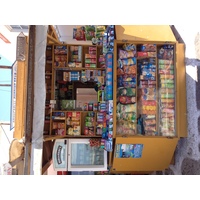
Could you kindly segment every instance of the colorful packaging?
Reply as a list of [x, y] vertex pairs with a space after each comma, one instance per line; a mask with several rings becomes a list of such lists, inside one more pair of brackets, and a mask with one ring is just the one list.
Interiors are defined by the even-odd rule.
[[161, 89], [163, 88], [167, 88], [172, 89], [176, 86], [172, 83], [168, 83], [164, 84], [161, 84]]
[[134, 57], [132, 58], [130, 58], [121, 60], [121, 62], [123, 66], [126, 65], [135, 65], [136, 63], [136, 58]]
[[119, 102], [122, 104], [131, 104], [136, 102], [136, 97], [120, 96], [119, 98]]
[[129, 51], [136, 51], [136, 45], [134, 44], [124, 44], [123, 47], [124, 50]]
[[124, 105], [119, 103], [118, 102], [117, 107], [118, 112], [124, 112], [126, 113], [131, 112], [136, 112], [136, 104], [132, 104]]
[[136, 53], [136, 51], [127, 51], [120, 49], [118, 54], [120, 59], [125, 59], [134, 57]]
[[143, 45], [138, 45], [138, 50], [148, 52], [155, 52], [156, 50], [156, 44], [141, 44]]
[[[158, 61], [159, 67], [160, 69], [160, 65], [173, 65], [173, 60], [159, 59]], [[171, 68], [172, 69], [175, 67]]]
[[161, 94], [160, 98], [161, 97], [162, 98], [167, 98], [172, 99], [176, 96], [172, 93], [164, 93], [166, 94]]

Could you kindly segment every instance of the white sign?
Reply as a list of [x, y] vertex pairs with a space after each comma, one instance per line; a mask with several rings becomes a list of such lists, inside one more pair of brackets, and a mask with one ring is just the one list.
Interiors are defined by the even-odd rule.
[[0, 165], [0, 175], [12, 175], [12, 167], [9, 163], [5, 163], [5, 164]]
[[16, 91], [17, 75], [17, 62], [15, 62], [12, 67], [12, 77], [11, 92], [11, 106], [10, 121], [10, 130], [12, 130], [14, 128], [15, 124], [15, 120], [16, 104]]

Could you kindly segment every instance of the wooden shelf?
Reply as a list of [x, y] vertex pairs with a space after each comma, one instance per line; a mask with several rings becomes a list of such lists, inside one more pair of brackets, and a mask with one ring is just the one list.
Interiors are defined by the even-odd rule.
[[[103, 60], [101, 58], [103, 47], [102, 45], [93, 45], [71, 44], [66, 44], [60, 45], [57, 46], [64, 46], [64, 48], [68, 50], [66, 54], [55, 54], [55, 47], [58, 45], [52, 45], [52, 49], [48, 52], [52, 57], [52, 65], [46, 63], [45, 74], [47, 76], [46, 82], [47, 86], [51, 86], [51, 93], [47, 94], [47, 100], [55, 99], [57, 102], [59, 97], [59, 92], [65, 92], [63, 99], [68, 99], [68, 95], [71, 98], [76, 99], [73, 89], [78, 85], [82, 85], [83, 84], [93, 88], [96, 81], [94, 81], [94, 75], [99, 76], [101, 80], [105, 80], [101, 78], [104, 76], [105, 78], [105, 73], [106, 69]], [[95, 113], [94, 120], [94, 129], [93, 133], [96, 134], [97, 116], [97, 111], [87, 111], [75, 109], [71, 110], [56, 110], [59, 109], [55, 107], [55, 111], [52, 107], [50, 115], [50, 122], [46, 126], [46, 128], [49, 124], [49, 135], [44, 135], [44, 140], [51, 140], [59, 138], [88, 138], [92, 137], [97, 138], [101, 138], [102, 136], [81, 135], [79, 136], [67, 135], [61, 136], [63, 135], [54, 135], [53, 126], [55, 129], [56, 123], [64, 123], [63, 129], [65, 130], [65, 133], [68, 133], [67, 118], [67, 113], [72, 112], [80, 112], [80, 126], [80, 133], [84, 133], [85, 122], [85, 118], [88, 112], [92, 112]], [[81, 46], [80, 53], [78, 50], [78, 59], [82, 65], [76, 65], [76, 67], [72, 67], [67, 63], [73, 62], [77, 59], [74, 55], [70, 50], [70, 46]], [[78, 80], [63, 81], [64, 77], [71, 73], [72, 77], [73, 77], [72, 71], [73, 72], [80, 75], [79, 76]], [[81, 73], [87, 70], [93, 70], [93, 74], [89, 76], [88, 81], [82, 81], [82, 75], [83, 77], [87, 76]], [[64, 113], [65, 117], [62, 119], [57, 119], [53, 118], [55, 112]], [[96, 58], [89, 58], [92, 60], [87, 61], [85, 57], [86, 54], [92, 54]], [[95, 51], [89, 51], [89, 47], [94, 47]], [[94, 65], [85, 65], [93, 63], [84, 63], [86, 62], [95, 62]], [[55, 62], [60, 62], [57, 66]], [[60, 91], [64, 88], [65, 91]], [[70, 92], [68, 94], [66, 89]], [[63, 83], [65, 86], [63, 87]]]
[[92, 111], [78, 110], [54, 110], [51, 112], [92, 112], [97, 113], [101, 111]]
[[75, 71], [90, 70], [102, 70], [103, 71], [107, 69], [104, 68], [97, 68], [87, 67], [83, 68], [82, 66], [82, 68], [70, 67], [55, 67], [54, 65], [54, 69], [58, 70], [62, 70]]
[[78, 136], [68, 135], [61, 136], [59, 135], [49, 135], [51, 136], [44, 135], [43, 137], [44, 141], [53, 140], [57, 139], [70, 138], [99, 138], [103, 137], [100, 135], [96, 136], [98, 135], [93, 136], [91, 135], [76, 135]]

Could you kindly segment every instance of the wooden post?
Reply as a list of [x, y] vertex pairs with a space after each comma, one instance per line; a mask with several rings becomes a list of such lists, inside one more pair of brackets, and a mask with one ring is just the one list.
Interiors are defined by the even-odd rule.
[[25, 133], [25, 154], [24, 171], [24, 175], [29, 175], [30, 173], [30, 163], [31, 157], [30, 159], [31, 152], [31, 148], [32, 132], [33, 126], [32, 128], [33, 120], [33, 113], [34, 103], [33, 105], [34, 99], [34, 79], [35, 53], [35, 41], [36, 31], [36, 27], [35, 25], [31, 25], [29, 28], [29, 33], [28, 52], [28, 62], [27, 81], [27, 91], [26, 100], [27, 98], [26, 105], [26, 114]]
[[[16, 104], [15, 119], [15, 123], [14, 138], [19, 139], [19, 140], [24, 137], [25, 125], [25, 117], [26, 99], [26, 93], [27, 75], [27, 59], [24, 61], [17, 61], [17, 70], [16, 89]], [[26, 43], [26, 51], [28, 45]]]

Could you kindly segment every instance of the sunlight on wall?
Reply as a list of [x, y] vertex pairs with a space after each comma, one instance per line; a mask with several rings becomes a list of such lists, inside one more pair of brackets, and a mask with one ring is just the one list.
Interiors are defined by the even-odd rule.
[[186, 72], [191, 78], [197, 82], [198, 81], [197, 70], [197, 66], [193, 67], [194, 66], [186, 66]]

